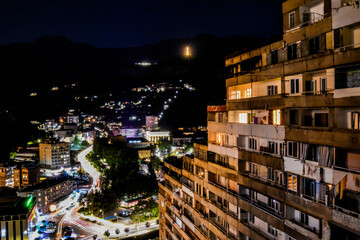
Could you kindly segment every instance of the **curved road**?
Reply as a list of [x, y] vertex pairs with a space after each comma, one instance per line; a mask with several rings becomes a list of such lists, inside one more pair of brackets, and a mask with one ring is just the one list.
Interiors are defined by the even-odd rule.
[[[127, 236], [133, 236], [142, 234], [147, 233], [152, 230], [158, 230], [158, 224], [156, 224], [156, 220], [151, 220], [150, 223], [151, 223], [150, 227], [146, 227], [144, 223], [127, 225], [120, 223], [114, 223], [101, 219], [94, 217], [85, 216], [77, 213], [79, 203], [78, 205], [77, 201], [74, 206], [66, 213], [64, 217], [61, 225], [68, 223], [73, 226], [82, 231], [79, 231], [87, 237], [82, 239], [92, 239], [92, 235], [96, 235], [100, 238], [104, 239], [103, 235], [106, 230], [110, 230], [110, 238], [116, 237]], [[78, 160], [85, 171], [92, 177], [93, 181], [93, 185], [89, 192], [97, 188], [101, 174], [95, 169], [85, 157], [89, 153], [92, 151], [93, 147], [91, 146], [78, 154]], [[102, 223], [102, 225], [83, 220], [87, 218]], [[129, 228], [131, 232], [125, 233], [124, 229]], [[117, 229], [121, 230], [118, 236], [115, 231]], [[60, 236], [63, 226], [60, 229]]]

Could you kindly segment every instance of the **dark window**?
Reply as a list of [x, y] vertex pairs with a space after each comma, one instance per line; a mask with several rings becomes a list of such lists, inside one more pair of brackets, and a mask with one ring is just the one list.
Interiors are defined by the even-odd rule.
[[297, 58], [297, 43], [289, 45], [287, 47], [288, 60], [292, 60]]
[[290, 14], [289, 12], [289, 28], [291, 28], [295, 27], [295, 12], [291, 12]]
[[291, 79], [290, 82], [290, 93], [293, 94], [299, 93], [299, 79]]
[[309, 39], [309, 54], [313, 54], [318, 53], [320, 49], [320, 45], [319, 36], [312, 38]]
[[278, 63], [278, 50], [275, 50], [271, 51], [271, 64], [275, 64]]
[[269, 87], [268, 85], [268, 96], [275, 95], [277, 95], [278, 89], [278, 87], [274, 85], [270, 85]]
[[290, 118], [290, 122], [289, 120], [290, 125], [298, 125], [298, 110], [290, 110], [289, 112]]
[[326, 78], [320, 78], [320, 91], [323, 93], [327, 91], [326, 80]]
[[351, 115], [351, 129], [358, 129], [359, 131], [360, 127], [360, 123], [359, 112], [352, 112]]
[[341, 29], [339, 28], [340, 29], [335, 29], [334, 32], [334, 48], [338, 48], [342, 46], [342, 38]]
[[301, 217], [300, 222], [306, 225], [308, 225], [308, 215], [307, 215], [303, 213], [301, 213]]
[[294, 142], [288, 142], [288, 156], [294, 157], [298, 157], [298, 143]]
[[315, 127], [328, 127], [328, 113], [315, 113]]

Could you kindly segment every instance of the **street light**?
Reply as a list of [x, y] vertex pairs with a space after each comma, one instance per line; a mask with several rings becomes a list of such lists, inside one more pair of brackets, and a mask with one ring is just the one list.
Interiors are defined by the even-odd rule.
[[117, 220], [117, 224], [118, 222], [118, 216], [115, 212], [114, 215], [115, 217], [116, 215]]

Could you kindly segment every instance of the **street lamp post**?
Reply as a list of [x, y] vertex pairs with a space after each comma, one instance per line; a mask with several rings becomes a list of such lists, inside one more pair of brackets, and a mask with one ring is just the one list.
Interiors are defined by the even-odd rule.
[[114, 217], [115, 215], [117, 219], [117, 224], [118, 222], [118, 217], [116, 213], [114, 213]]

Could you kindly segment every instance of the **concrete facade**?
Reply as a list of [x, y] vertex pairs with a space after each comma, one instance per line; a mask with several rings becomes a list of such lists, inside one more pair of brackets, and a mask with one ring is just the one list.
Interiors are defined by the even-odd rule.
[[360, 20], [358, 1], [336, 0], [288, 0], [283, 2], [283, 35], [282, 40], [245, 53], [234, 53], [226, 58], [225, 63], [227, 74], [226, 84], [227, 94], [226, 106], [208, 106], [208, 145], [194, 144], [194, 157], [184, 157], [181, 164], [165, 163], [165, 182], [159, 185], [160, 223], [160, 239], [248, 239], [358, 239], [360, 235], [360, 90], [360, 49], [358, 44]]

